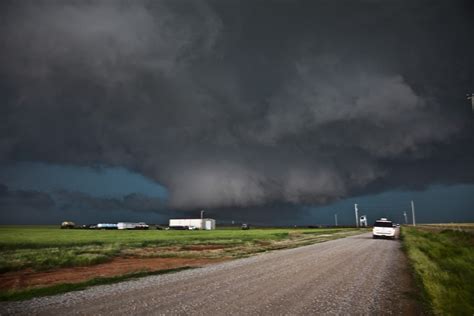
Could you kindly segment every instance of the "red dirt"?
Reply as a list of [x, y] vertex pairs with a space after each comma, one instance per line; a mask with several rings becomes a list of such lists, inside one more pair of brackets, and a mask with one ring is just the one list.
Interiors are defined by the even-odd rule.
[[84, 267], [61, 268], [55, 270], [40, 272], [36, 272], [30, 269], [5, 273], [0, 275], [0, 291], [15, 289], [14, 290], [36, 287], [41, 287], [64, 283], [80, 283], [98, 277], [112, 277], [140, 271], [156, 271], [172, 269], [183, 267], [195, 267], [217, 262], [221, 262], [226, 259], [212, 259], [202, 258], [198, 259], [186, 258], [118, 258], [109, 262], [92, 266]]
[[211, 250], [215, 250], [222, 249], [226, 248], [226, 246], [220, 245], [190, 245], [182, 248], [184, 250], [200, 251]]

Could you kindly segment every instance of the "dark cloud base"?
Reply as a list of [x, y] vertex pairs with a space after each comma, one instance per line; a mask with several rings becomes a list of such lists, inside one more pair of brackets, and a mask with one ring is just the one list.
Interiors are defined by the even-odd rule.
[[146, 196], [138, 193], [130, 194], [120, 197], [96, 197], [81, 192], [59, 191], [50, 193], [31, 190], [10, 190], [6, 185], [0, 184], [0, 224], [56, 224], [67, 219], [81, 222], [88, 221], [95, 223], [100, 219], [108, 222], [112, 221], [123, 221], [129, 219], [141, 219], [146, 218], [152, 221], [166, 223], [171, 215], [179, 215], [183, 212], [170, 211], [165, 205], [165, 201], [159, 198]]
[[[199, 217], [201, 209], [192, 209], [185, 211], [170, 210], [163, 199], [135, 193], [119, 197], [99, 197], [76, 191], [57, 191], [49, 193], [33, 190], [11, 190], [6, 185], [0, 184], [0, 224], [56, 224], [67, 219], [82, 222], [87, 221], [96, 222], [97, 214], [101, 214], [101, 218], [106, 221], [123, 221], [122, 214], [135, 213], [134, 218], [142, 220], [146, 219], [153, 222], [167, 223], [169, 218], [178, 217]], [[214, 218], [220, 222], [229, 224], [233, 221], [237, 223], [244, 222], [267, 225], [271, 223], [283, 225], [287, 221], [293, 222], [308, 212], [299, 206], [286, 203], [275, 203], [270, 205], [244, 208], [233, 208], [205, 209], [205, 216]], [[278, 217], [273, 215], [277, 209]], [[85, 218], [84, 214], [89, 214]]]
[[[298, 205], [321, 205], [352, 196], [399, 188], [421, 189], [433, 184], [473, 183], [474, 133], [473, 116], [464, 95], [474, 89], [474, 44], [469, 39], [474, 37], [471, 1], [404, 1], [385, 3], [373, 1], [309, 1], [241, 2], [119, 1], [115, 2], [75, 1], [59, 3], [48, 1], [6, 1], [2, 6], [0, 73], [0, 163], [39, 161], [60, 164], [121, 166], [140, 173], [166, 186], [170, 194], [168, 207], [175, 210], [212, 209], [235, 214], [251, 212], [266, 214], [277, 208], [281, 214], [293, 214]], [[88, 197], [62, 193], [70, 200], [106, 208], [117, 206], [113, 200], [91, 201]], [[136, 203], [146, 211], [155, 205], [130, 196], [119, 203]]]

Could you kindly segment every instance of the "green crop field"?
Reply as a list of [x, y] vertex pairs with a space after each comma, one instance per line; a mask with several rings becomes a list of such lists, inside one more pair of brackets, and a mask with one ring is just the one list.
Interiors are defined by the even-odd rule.
[[456, 229], [435, 230], [424, 225], [416, 228], [403, 227], [402, 232], [404, 247], [412, 264], [415, 275], [420, 286], [423, 290], [425, 301], [431, 312], [437, 315], [474, 315], [474, 234], [467, 231], [457, 230], [459, 225], [451, 226]]
[[[60, 229], [56, 227], [48, 227], [2, 226], [0, 230], [0, 273], [28, 268], [35, 270], [51, 269], [60, 267], [83, 266], [91, 265], [108, 261], [115, 257], [125, 255], [144, 256], [135, 250], [145, 248], [150, 250], [145, 256], [166, 257], [238, 257], [262, 251], [293, 247], [345, 236], [354, 233], [354, 229], [252, 229], [248, 230], [228, 229], [210, 231], [150, 230], [129, 231], [107, 230]], [[202, 252], [191, 251], [186, 248], [193, 245], [207, 245], [222, 246], [222, 251]]]

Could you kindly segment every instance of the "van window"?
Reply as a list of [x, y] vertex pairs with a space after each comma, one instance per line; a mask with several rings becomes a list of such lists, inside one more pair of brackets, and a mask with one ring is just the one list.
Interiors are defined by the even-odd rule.
[[386, 222], [376, 221], [374, 225], [374, 227], [393, 227], [392, 222]]

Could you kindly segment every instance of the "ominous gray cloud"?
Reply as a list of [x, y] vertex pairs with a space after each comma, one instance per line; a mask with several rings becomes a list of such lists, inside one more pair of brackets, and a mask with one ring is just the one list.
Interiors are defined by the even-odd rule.
[[122, 211], [145, 212], [166, 213], [168, 212], [165, 204], [162, 199], [154, 197], [150, 197], [136, 193], [126, 195], [122, 197], [96, 197], [80, 192], [63, 191], [53, 192], [53, 197], [57, 202], [61, 210], [71, 210], [69, 209], [80, 210], [113, 211]]
[[[51, 223], [52, 214], [55, 212], [56, 204], [53, 198], [48, 193], [31, 190], [11, 190], [5, 185], [0, 183], [0, 224], [30, 224]], [[46, 222], [42, 220], [46, 218]], [[56, 220], [61, 220], [60, 218]]]
[[57, 191], [50, 193], [31, 190], [11, 190], [5, 184], [0, 184], [0, 223], [4, 224], [21, 223], [50, 223], [63, 220], [68, 217], [75, 218], [84, 221], [85, 217], [80, 214], [89, 214], [90, 221], [95, 221], [98, 217], [94, 213], [102, 213], [109, 216], [101, 217], [107, 219], [124, 220], [123, 212], [132, 212], [141, 213], [141, 217], [145, 216], [153, 221], [160, 220], [166, 222], [163, 217], [168, 218], [171, 214], [176, 215], [183, 213], [169, 210], [164, 200], [160, 198], [152, 197], [136, 193], [130, 194], [120, 197], [99, 197], [76, 191]]
[[49, 194], [42, 192], [27, 190], [17, 190], [11, 191], [5, 184], [0, 184], [0, 209], [3, 216], [7, 216], [16, 212], [28, 213], [29, 212], [37, 212], [44, 213], [55, 207], [55, 203]]
[[[8, 1], [2, 7], [0, 71], [0, 162], [35, 161], [84, 165], [101, 164], [125, 167], [143, 174], [166, 186], [170, 193], [169, 206], [176, 209], [266, 210], [268, 205], [291, 205], [325, 203], [353, 195], [397, 188], [421, 188], [434, 183], [472, 183], [474, 179], [474, 146], [472, 117], [464, 94], [474, 89], [474, 42], [473, 5], [471, 1], [246, 1], [67, 1]], [[84, 205], [132, 205], [136, 201], [87, 201], [82, 197], [67, 195], [72, 201], [80, 199]]]

